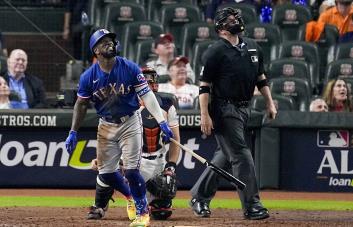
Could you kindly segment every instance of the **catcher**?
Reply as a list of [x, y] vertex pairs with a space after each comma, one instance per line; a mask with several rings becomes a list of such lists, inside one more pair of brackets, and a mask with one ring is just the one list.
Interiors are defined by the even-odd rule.
[[[179, 155], [180, 148], [173, 143], [169, 143], [169, 151], [167, 156], [167, 146], [162, 142], [161, 131], [157, 122], [141, 102], [141, 106], [140, 110], [142, 118], [143, 127], [144, 131], [143, 136], [143, 147], [140, 172], [146, 182], [147, 194], [150, 209], [151, 217], [156, 220], [164, 220], [168, 218], [172, 215], [172, 200], [176, 194], [176, 176], [175, 171], [176, 165]], [[158, 93], [158, 75], [154, 69], [146, 66], [141, 70], [152, 91], [155, 92], [156, 97], [161, 107], [171, 129], [174, 135], [175, 140], [180, 141], [179, 127], [176, 109], [170, 96], [163, 95], [163, 93]], [[107, 195], [103, 196], [108, 200], [111, 198], [113, 189], [107, 191]], [[95, 158], [92, 162], [92, 169], [97, 170], [97, 161]]]

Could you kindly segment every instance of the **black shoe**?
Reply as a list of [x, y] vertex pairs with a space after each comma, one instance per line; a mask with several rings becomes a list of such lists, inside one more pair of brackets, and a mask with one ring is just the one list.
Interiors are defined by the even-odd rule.
[[105, 214], [105, 213], [104, 209], [96, 207], [97, 206], [91, 206], [89, 209], [89, 211], [87, 215], [87, 219], [92, 220], [98, 220], [103, 218]]
[[268, 210], [266, 208], [259, 206], [258, 207], [254, 207], [248, 208], [244, 214], [245, 219], [254, 220], [259, 220], [268, 218], [270, 216]]
[[210, 217], [211, 213], [208, 203], [204, 202], [197, 201], [194, 197], [189, 203], [189, 204], [193, 211], [196, 216], [201, 217]]

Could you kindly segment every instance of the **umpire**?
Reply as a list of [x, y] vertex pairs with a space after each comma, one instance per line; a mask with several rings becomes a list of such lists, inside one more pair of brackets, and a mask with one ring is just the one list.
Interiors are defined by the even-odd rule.
[[[204, 57], [205, 63], [200, 80], [199, 97], [201, 112], [201, 132], [209, 136], [213, 128], [219, 148], [211, 161], [218, 166], [224, 168], [229, 164], [234, 176], [238, 178], [246, 184], [244, 191], [238, 191], [244, 213], [245, 219], [256, 220], [269, 218], [269, 212], [260, 202], [258, 186], [256, 181], [254, 164], [251, 152], [247, 145], [244, 137], [246, 125], [250, 112], [248, 106], [253, 94], [256, 85], [266, 100], [268, 117], [274, 119], [277, 112], [273, 102], [264, 72], [263, 53], [254, 40], [241, 38], [239, 34], [244, 31], [244, 24], [239, 11], [229, 7], [216, 11], [215, 22], [215, 27], [220, 39], [207, 50]], [[209, 204], [218, 185], [208, 167], [191, 190], [193, 198], [189, 203], [197, 216], [206, 217], [210, 216]], [[207, 107], [211, 98], [210, 108]]]

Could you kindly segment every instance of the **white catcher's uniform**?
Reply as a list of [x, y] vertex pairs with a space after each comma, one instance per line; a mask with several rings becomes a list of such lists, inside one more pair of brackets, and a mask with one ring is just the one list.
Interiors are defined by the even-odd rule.
[[[140, 110], [143, 126], [143, 139], [144, 139], [142, 155], [140, 170], [140, 172], [146, 182], [153, 177], [158, 174], [162, 172], [166, 163], [166, 157], [167, 147], [162, 143], [161, 132], [160, 128], [157, 122], [153, 117], [148, 111], [147, 109], [142, 106]], [[179, 126], [178, 119], [175, 107], [172, 104], [172, 100], [162, 97], [156, 93], [157, 100], [158, 100], [160, 105], [167, 120], [170, 128], [174, 128]]]

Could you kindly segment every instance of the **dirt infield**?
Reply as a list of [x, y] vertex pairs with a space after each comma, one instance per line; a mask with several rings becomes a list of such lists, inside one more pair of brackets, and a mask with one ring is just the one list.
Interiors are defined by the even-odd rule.
[[[262, 221], [253, 221], [243, 220], [241, 210], [237, 209], [213, 209], [211, 218], [198, 218], [193, 215], [190, 209], [175, 209], [172, 217], [167, 221], [152, 221], [150, 226], [158, 226], [162, 227], [173, 226], [177, 227], [186, 226], [210, 226], [214, 227], [223, 226], [318, 226], [353, 226], [353, 211], [290, 211], [272, 210], [270, 218]], [[95, 221], [88, 221], [84, 219], [88, 208], [57, 208], [33, 207], [29, 208], [23, 207], [9, 207], [5, 208], [0, 208], [0, 226], [66, 226], [103, 226], [107, 227], [112, 226], [128, 226], [130, 222], [127, 220], [124, 208], [111, 208], [103, 220]], [[348, 193], [308, 193], [286, 192], [273, 191], [271, 192], [262, 192], [260, 196], [264, 199], [284, 199], [288, 200], [295, 199], [328, 200], [338, 200], [353, 201], [353, 196]], [[94, 197], [94, 190], [22, 190], [4, 189], [0, 191], [0, 196], [73, 196]], [[218, 192], [216, 198], [234, 198], [234, 192]], [[187, 192], [178, 192], [177, 198], [191, 198]]]

